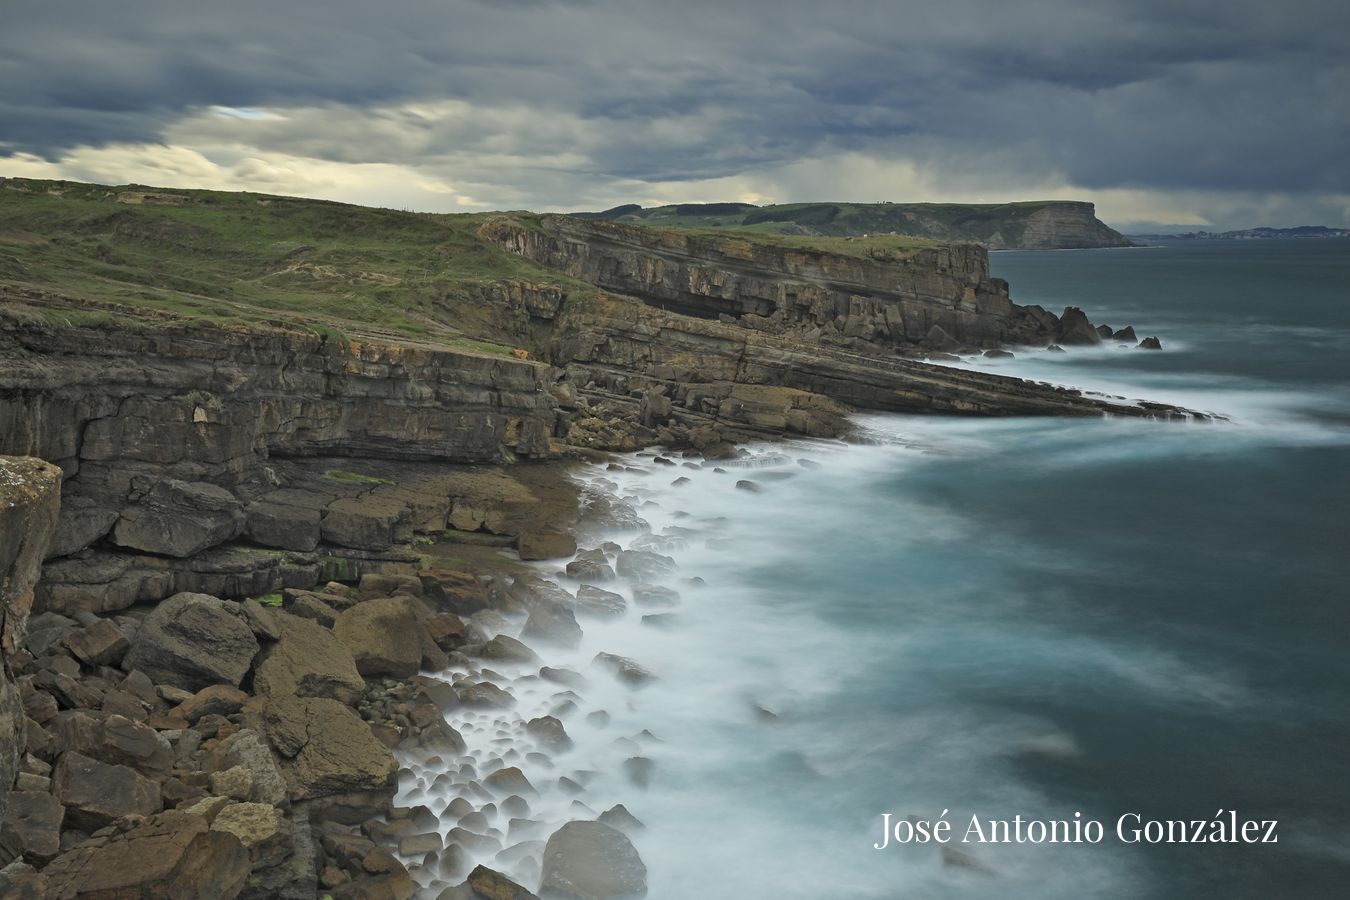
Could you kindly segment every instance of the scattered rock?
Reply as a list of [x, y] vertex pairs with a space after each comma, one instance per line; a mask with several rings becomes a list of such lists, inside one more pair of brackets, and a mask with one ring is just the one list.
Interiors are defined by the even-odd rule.
[[580, 552], [576, 558], [567, 564], [566, 571], [568, 576], [579, 580], [594, 581], [603, 581], [612, 579], [616, 576], [613, 568], [609, 565], [608, 558], [601, 549], [592, 549]]
[[281, 768], [287, 780], [292, 801], [352, 792], [381, 790], [389, 786], [398, 765], [389, 750], [373, 736], [369, 727], [346, 705], [331, 699], [271, 696], [264, 715], [268, 737], [282, 759]]
[[623, 550], [618, 553], [616, 564], [617, 574], [621, 577], [636, 581], [645, 581], [670, 575], [675, 572], [676, 564], [673, 558], [650, 551], [638, 550]]
[[100, 618], [94, 623], [66, 634], [62, 641], [74, 656], [90, 667], [105, 666], [116, 666], [123, 659], [129, 648], [130, 644], [119, 628], [110, 620]]
[[487, 900], [540, 900], [537, 896], [500, 873], [479, 864], [472, 871], [465, 882], [477, 897]]
[[497, 635], [482, 645], [478, 655], [486, 660], [522, 663], [537, 663], [539, 658], [530, 648], [520, 641], [505, 635]]
[[600, 666], [609, 670], [621, 681], [633, 688], [640, 688], [654, 680], [656, 676], [635, 661], [628, 658], [609, 653], [601, 652], [593, 659], [593, 664]]
[[544, 748], [552, 752], [564, 752], [572, 748], [573, 743], [567, 734], [561, 721], [553, 716], [545, 716], [532, 719], [526, 723], [526, 731]]
[[577, 591], [577, 612], [600, 618], [617, 618], [622, 616], [627, 608], [627, 603], [622, 595], [587, 584], [583, 584]]
[[405, 599], [391, 597], [365, 601], [339, 614], [333, 633], [349, 650], [360, 673], [367, 677], [384, 676], [401, 679], [416, 675], [421, 666], [422, 652], [420, 637], [425, 631]]
[[1014, 359], [1016, 355], [1011, 352], [999, 349], [984, 350], [983, 357], [989, 359]]
[[635, 831], [644, 829], [645, 825], [639, 820], [622, 804], [618, 804], [600, 814], [597, 820], [609, 826], [630, 834]]
[[274, 618], [281, 639], [264, 651], [254, 674], [254, 689], [259, 695], [278, 696], [294, 695], [331, 698], [345, 703], [353, 702], [364, 692], [365, 684], [351, 652], [329, 631], [316, 622], [279, 612]]

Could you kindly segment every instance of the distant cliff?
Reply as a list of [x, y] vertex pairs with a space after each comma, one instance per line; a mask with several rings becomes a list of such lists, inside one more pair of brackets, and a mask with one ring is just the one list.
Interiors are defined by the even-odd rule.
[[1339, 239], [1350, 238], [1350, 229], [1321, 226], [1300, 226], [1288, 228], [1258, 227], [1254, 228], [1219, 232], [1202, 231], [1172, 234], [1142, 234], [1134, 236], [1142, 240], [1256, 240], [1279, 239]]
[[990, 249], [1077, 249], [1131, 246], [1131, 241], [1096, 218], [1093, 203], [1072, 201], [1034, 201], [1008, 204], [858, 203], [813, 203], [760, 206], [738, 203], [686, 204], [649, 208], [627, 205], [598, 213], [578, 213], [575, 217], [663, 227], [750, 229], [759, 232], [823, 236], [851, 236], [891, 234], [946, 241], [978, 242]]

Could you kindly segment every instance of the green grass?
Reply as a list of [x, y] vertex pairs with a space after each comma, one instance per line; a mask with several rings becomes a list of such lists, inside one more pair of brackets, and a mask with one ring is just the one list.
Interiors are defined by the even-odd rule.
[[[476, 234], [487, 214], [433, 215], [245, 193], [98, 186], [78, 183], [9, 179], [0, 184], [0, 283], [79, 299], [80, 309], [52, 309], [51, 324], [98, 324], [129, 309], [138, 314], [207, 321], [224, 325], [298, 327], [339, 341], [374, 332], [424, 339], [477, 353], [509, 356], [514, 342], [486, 301], [496, 283], [518, 281], [559, 285], [568, 292], [593, 295], [596, 289], [478, 239]], [[133, 193], [150, 191], [170, 202], [170, 206], [123, 202]]]
[[268, 593], [257, 598], [258, 602], [264, 606], [280, 608], [283, 603], [283, 596], [279, 593]]

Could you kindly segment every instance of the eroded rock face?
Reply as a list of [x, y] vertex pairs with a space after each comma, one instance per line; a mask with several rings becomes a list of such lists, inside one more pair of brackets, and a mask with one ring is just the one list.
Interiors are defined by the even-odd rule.
[[[56, 467], [36, 459], [0, 457], [0, 653], [7, 657], [24, 645], [28, 620], [33, 604], [33, 589], [40, 572], [41, 563], [56, 530], [60, 501], [61, 472]], [[25, 717], [22, 703], [5, 667], [0, 667], [0, 784], [7, 788], [13, 782], [19, 755], [24, 745]], [[0, 818], [5, 814], [5, 795], [0, 791]]]
[[222, 600], [207, 595], [186, 593], [173, 596], [159, 604], [143, 622], [126, 657], [126, 667], [142, 670], [157, 683], [166, 683], [194, 692], [211, 684], [221, 683], [237, 686], [250, 667], [259, 650], [259, 644], [243, 617], [232, 612]]
[[113, 542], [125, 548], [176, 557], [187, 557], [233, 538], [243, 531], [245, 519], [240, 501], [229, 492], [212, 484], [165, 479], [154, 484], [141, 499], [125, 509], [113, 530]]
[[647, 896], [646, 869], [637, 851], [623, 833], [601, 822], [573, 821], [562, 826], [549, 838], [545, 848], [540, 892], [542, 896], [564, 898], [568, 900], [614, 900]]

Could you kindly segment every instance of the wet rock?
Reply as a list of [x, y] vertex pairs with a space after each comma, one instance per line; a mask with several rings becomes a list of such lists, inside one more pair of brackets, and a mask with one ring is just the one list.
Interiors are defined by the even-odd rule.
[[680, 617], [676, 614], [668, 613], [661, 613], [657, 614], [650, 614], [641, 616], [641, 625], [663, 629], [668, 629], [676, 627], [680, 621]]
[[105, 619], [99, 619], [94, 623], [67, 633], [62, 640], [63, 645], [77, 658], [87, 665], [93, 667], [103, 665], [114, 666], [121, 662], [128, 650], [130, 645], [128, 640], [112, 621]]
[[644, 789], [649, 787], [655, 772], [655, 763], [648, 757], [635, 756], [625, 760], [622, 765], [625, 776], [633, 785]]
[[475, 895], [483, 900], [540, 900], [537, 896], [500, 873], [478, 864], [469, 875], [466, 883]]
[[517, 544], [518, 554], [522, 560], [540, 560], [557, 559], [570, 556], [576, 552], [576, 542], [572, 535], [566, 533], [549, 531], [523, 533], [518, 537]]
[[1113, 329], [1107, 325], [1103, 324], [1103, 325], [1096, 326], [1095, 330], [1100, 338], [1103, 340], [1110, 340], [1113, 336]]
[[564, 752], [572, 748], [573, 743], [567, 734], [561, 721], [554, 716], [544, 716], [529, 720], [526, 724], [526, 731], [545, 749], [552, 752]]
[[291, 800], [298, 800], [353, 792], [376, 791], [390, 786], [398, 765], [389, 750], [373, 736], [369, 727], [345, 704], [329, 699], [272, 696], [269, 700], [264, 716], [268, 738], [282, 759], [281, 768], [287, 780]]
[[600, 814], [597, 820], [609, 826], [629, 834], [645, 828], [644, 824], [639, 820], [622, 804], [618, 804]]
[[999, 349], [984, 350], [983, 357], [989, 359], [1014, 359], [1016, 355], [1011, 352]]
[[1160, 340], [1156, 337], [1146, 337], [1137, 344], [1137, 349], [1156, 350], [1161, 350], [1162, 346]]
[[259, 644], [247, 624], [227, 608], [224, 601], [202, 594], [180, 593], [160, 603], [145, 619], [132, 642], [124, 662], [126, 668], [141, 670], [157, 683], [166, 683], [193, 692], [211, 684], [220, 683], [238, 686], [259, 650]]
[[621, 577], [636, 581], [646, 581], [674, 574], [676, 567], [675, 560], [670, 557], [650, 551], [636, 550], [624, 550], [619, 552], [616, 561], [616, 573]]
[[524, 663], [537, 663], [539, 658], [530, 648], [520, 641], [505, 635], [497, 635], [482, 645], [478, 655], [486, 660], [503, 662]]
[[666, 587], [650, 584], [638, 584], [633, 586], [633, 598], [636, 605], [648, 608], [668, 608], [678, 605], [681, 599], [678, 592]]
[[627, 603], [623, 596], [615, 592], [607, 591], [589, 584], [584, 584], [577, 591], [576, 612], [599, 618], [609, 619], [622, 617], [627, 608]]
[[439, 852], [443, 847], [441, 836], [437, 833], [425, 833], [402, 837], [398, 842], [399, 854], [406, 857], [416, 857], [431, 853]]
[[66, 810], [49, 792], [17, 790], [9, 794], [3, 824], [0, 828], [0, 865], [9, 863], [7, 849], [30, 863], [43, 865], [59, 854], [60, 848], [60, 831]]
[[1097, 331], [1092, 327], [1086, 316], [1080, 308], [1072, 307], [1067, 307], [1061, 315], [1056, 342], [1061, 345], [1076, 345], [1080, 346], [1093, 345], [1100, 343], [1101, 338]]
[[1051, 344], [1046, 347], [1046, 351], [1052, 353], [1065, 353], [1064, 348], [1056, 344]]
[[1138, 340], [1133, 326], [1127, 326], [1114, 332], [1110, 337], [1116, 341], [1121, 341], [1134, 342]]
[[647, 891], [645, 866], [633, 845], [623, 833], [601, 822], [571, 821], [562, 826], [548, 839], [543, 858], [541, 893], [547, 896], [554, 893], [575, 900], [608, 900], [645, 896]]
[[219, 900], [239, 896], [252, 868], [248, 853], [234, 835], [209, 831], [206, 820], [181, 811], [164, 812], [105, 840], [85, 843], [64, 853], [44, 869], [51, 897], [123, 898], [132, 897], [197, 898]]
[[738, 481], [734, 484], [736, 489], [746, 491], [752, 493], [762, 493], [764, 489], [760, 484], [752, 480], [743, 479]]
[[272, 696], [294, 695], [331, 698], [345, 703], [354, 702], [365, 689], [365, 683], [349, 649], [329, 631], [314, 621], [280, 613], [274, 618], [281, 639], [262, 653], [254, 677], [254, 688], [257, 694]]
[[592, 581], [605, 581], [615, 578], [615, 573], [603, 551], [599, 549], [593, 549], [580, 552], [576, 558], [567, 564], [566, 571], [568, 576], [579, 580]]
[[640, 688], [655, 680], [655, 675], [632, 659], [608, 653], [601, 652], [593, 659], [593, 663], [612, 672], [619, 680], [633, 688]]
[[53, 795], [66, 809], [66, 822], [69, 827], [89, 831], [97, 830], [126, 815], [152, 815], [162, 809], [161, 791], [157, 784], [125, 766], [106, 764], [75, 751], [67, 751], [60, 758], [54, 772]]
[[516, 702], [514, 697], [504, 690], [489, 682], [481, 682], [461, 687], [455, 687], [460, 704], [470, 707], [491, 708], [503, 708], [514, 706]]
[[516, 767], [506, 767], [492, 773], [483, 780], [483, 784], [498, 795], [537, 793], [532, 785], [520, 769]]
[[527, 619], [521, 631], [522, 637], [566, 647], [575, 647], [580, 643], [582, 632], [571, 609], [564, 605], [547, 602], [539, 602], [532, 606]]
[[339, 615], [333, 633], [349, 650], [360, 673], [367, 677], [410, 678], [420, 670], [422, 658], [421, 638], [425, 632], [407, 601], [401, 598], [392, 597], [365, 601]]
[[112, 532], [112, 540], [119, 546], [165, 556], [185, 558], [232, 539], [242, 532], [245, 520], [241, 502], [225, 489], [208, 483], [165, 479], [154, 484], [139, 502], [124, 509]]
[[539, 671], [539, 675], [542, 679], [572, 688], [580, 688], [585, 686], [587, 682], [584, 676], [570, 669], [565, 668], [544, 666]]

